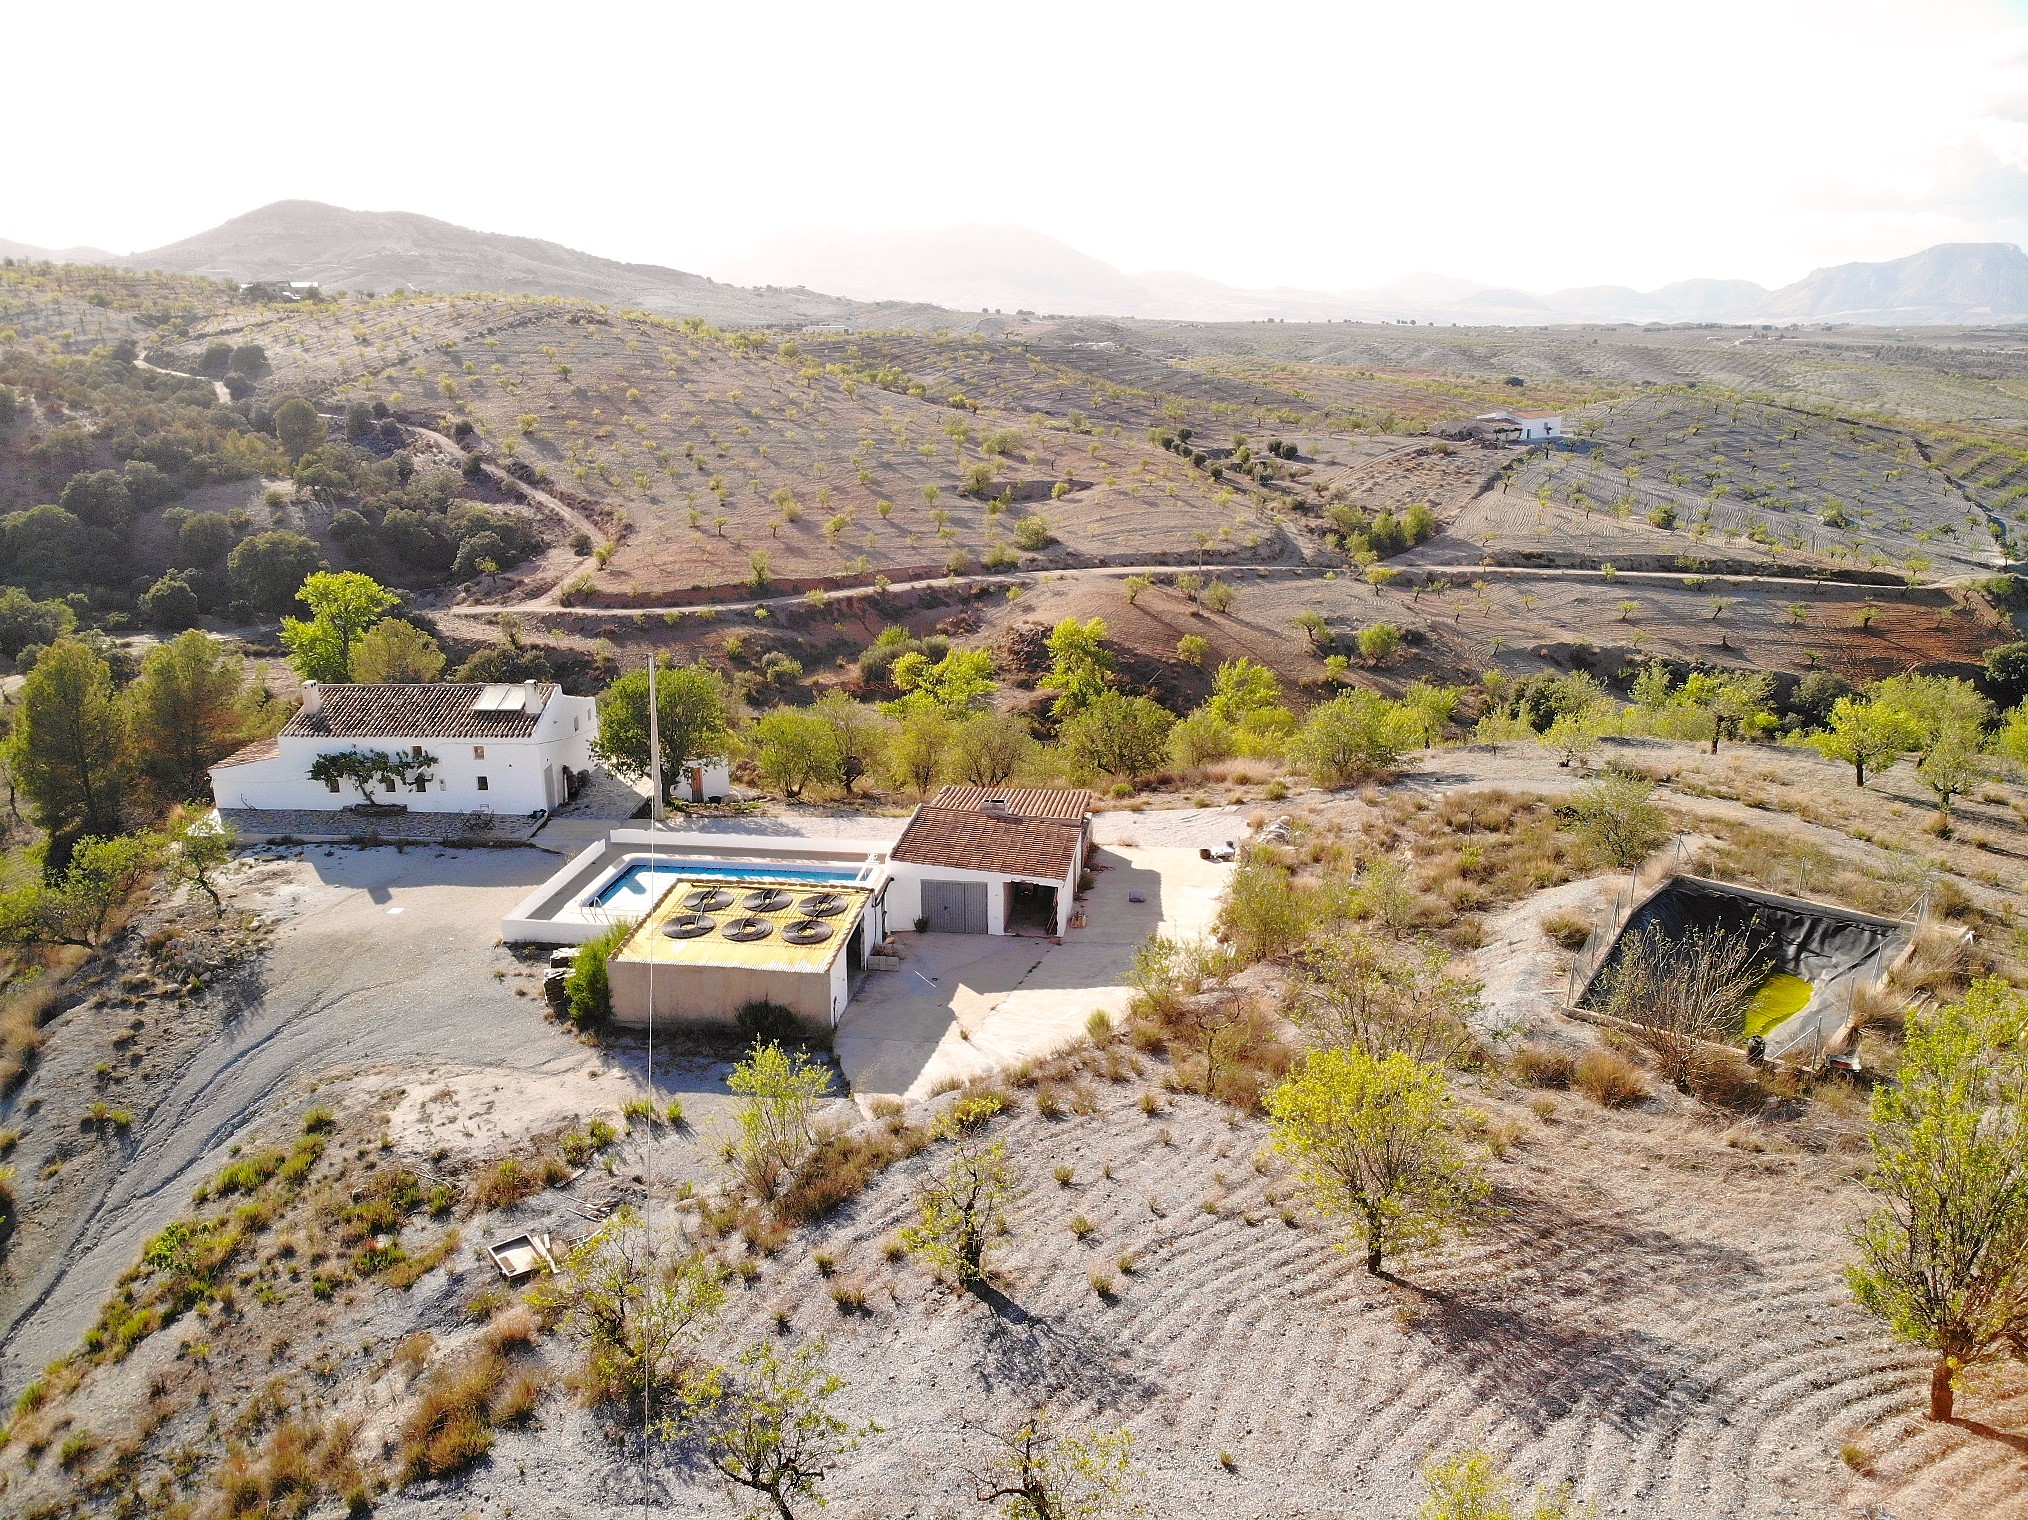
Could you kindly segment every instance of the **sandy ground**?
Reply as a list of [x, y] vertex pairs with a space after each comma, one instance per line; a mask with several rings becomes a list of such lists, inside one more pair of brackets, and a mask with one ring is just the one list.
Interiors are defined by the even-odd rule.
[[883, 1094], [922, 1099], [945, 1086], [1049, 1054], [1082, 1037], [1093, 1011], [1121, 1020], [1133, 993], [1126, 980], [1135, 951], [1153, 933], [1188, 939], [1210, 932], [1231, 866], [1202, 860], [1194, 848], [1116, 845], [1093, 852], [1094, 888], [1083, 900], [1088, 922], [1055, 946], [1045, 938], [904, 934], [902, 969], [870, 976], [847, 1011], [834, 1040], [837, 1057], [854, 1093], [865, 1105]]
[[0, 1374], [9, 1388], [19, 1388], [23, 1374], [73, 1346], [109, 1285], [137, 1254], [141, 1243], [183, 1208], [195, 1183], [220, 1164], [234, 1138], [263, 1113], [311, 1103], [319, 1080], [345, 1070], [416, 1068], [431, 1060], [495, 1066], [537, 1078], [582, 1068], [589, 1053], [544, 1020], [539, 1000], [514, 995], [516, 963], [499, 945], [499, 917], [554, 868], [554, 857], [533, 850], [407, 851], [388, 849], [289, 852], [284, 858], [248, 861], [234, 873], [233, 898], [279, 922], [262, 995], [245, 1015], [205, 1041], [170, 1079], [132, 1134], [124, 1166], [39, 1274], [28, 1301], [0, 1341]]

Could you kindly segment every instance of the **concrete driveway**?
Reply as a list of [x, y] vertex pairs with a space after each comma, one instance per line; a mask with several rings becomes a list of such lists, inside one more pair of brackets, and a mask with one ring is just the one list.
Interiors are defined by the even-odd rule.
[[1155, 932], [1184, 939], [1210, 933], [1232, 866], [1201, 860], [1193, 848], [1114, 846], [1093, 853], [1094, 887], [1083, 901], [1087, 927], [1071, 931], [1060, 946], [1036, 937], [929, 934], [902, 935], [903, 968], [869, 975], [835, 1032], [834, 1050], [855, 1097], [865, 1106], [881, 1095], [920, 1099], [941, 1087], [1052, 1053], [1082, 1037], [1094, 1009], [1121, 1018], [1133, 995], [1127, 979], [1136, 948]]

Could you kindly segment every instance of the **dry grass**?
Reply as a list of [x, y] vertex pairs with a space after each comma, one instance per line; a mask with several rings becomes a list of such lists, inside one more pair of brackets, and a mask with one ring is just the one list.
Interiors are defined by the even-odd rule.
[[1537, 1043], [1529, 1043], [1521, 1046], [1511, 1058], [1511, 1069], [1516, 1079], [1531, 1086], [1564, 1090], [1571, 1086], [1578, 1060], [1574, 1053], [1561, 1047]]
[[1617, 1109], [1630, 1106], [1648, 1096], [1646, 1079], [1640, 1068], [1632, 1062], [1610, 1051], [1596, 1049], [1587, 1052], [1576, 1061], [1570, 1081], [1576, 1089], [1604, 1107]]
[[425, 1384], [420, 1399], [403, 1424], [400, 1445], [402, 1482], [413, 1483], [449, 1476], [490, 1453], [494, 1426], [522, 1422], [531, 1416], [543, 1386], [539, 1373], [524, 1371], [517, 1374], [501, 1350], [490, 1348], [462, 1361], [440, 1369]]
[[496, 1162], [483, 1173], [473, 1191], [473, 1204], [476, 1211], [485, 1212], [507, 1208], [567, 1179], [570, 1169], [558, 1158], [529, 1161], [507, 1156]]
[[1546, 915], [1539, 922], [1547, 938], [1562, 948], [1573, 951], [1581, 948], [1589, 938], [1592, 928], [1591, 920], [1585, 915], [1571, 911], [1562, 911]]
[[801, 1226], [820, 1218], [863, 1190], [870, 1180], [894, 1164], [917, 1154], [935, 1138], [930, 1127], [908, 1124], [896, 1116], [870, 1131], [846, 1131], [823, 1136], [795, 1169], [785, 1192], [771, 1205], [776, 1219]]
[[46, 978], [25, 989], [8, 995], [0, 1003], [0, 1093], [10, 1091], [25, 1075], [41, 1045], [41, 1025], [57, 994], [53, 980]]

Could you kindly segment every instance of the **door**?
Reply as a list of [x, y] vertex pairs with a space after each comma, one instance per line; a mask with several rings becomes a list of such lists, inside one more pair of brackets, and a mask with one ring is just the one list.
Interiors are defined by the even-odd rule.
[[929, 933], [987, 933], [987, 883], [925, 878], [922, 884], [923, 911]]

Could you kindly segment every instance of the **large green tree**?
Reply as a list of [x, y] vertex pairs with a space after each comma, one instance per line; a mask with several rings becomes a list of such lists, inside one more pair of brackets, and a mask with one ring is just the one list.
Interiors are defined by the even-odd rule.
[[276, 408], [274, 415], [276, 435], [292, 463], [318, 446], [324, 440], [325, 428], [314, 407], [300, 397], [289, 397]]
[[109, 837], [120, 832], [120, 811], [129, 775], [129, 743], [125, 715], [115, 695], [110, 667], [88, 644], [67, 636], [49, 646], [25, 680], [7, 750], [9, 766], [41, 825], [53, 834], [88, 833]]
[[1847, 697], [1837, 698], [1830, 711], [1825, 729], [1809, 737], [1810, 744], [1826, 757], [1853, 765], [1856, 785], [1864, 788], [1869, 772], [1878, 775], [1923, 742], [1923, 732], [1918, 722], [1900, 707], [1888, 702]]
[[1136, 780], [1155, 774], [1167, 760], [1169, 735], [1175, 723], [1175, 716], [1147, 697], [1106, 690], [1073, 713], [1061, 725], [1058, 742], [1063, 759], [1073, 775], [1088, 778], [1107, 776]]
[[423, 683], [436, 681], [445, 667], [445, 655], [435, 639], [413, 624], [399, 618], [382, 618], [357, 639], [350, 656], [350, 679], [365, 683]]
[[822, 716], [812, 711], [784, 707], [771, 710], [751, 727], [748, 738], [760, 776], [789, 799], [798, 799], [808, 787], [836, 782], [839, 776], [840, 760], [836, 734]]
[[1061, 619], [1053, 628], [1047, 642], [1052, 661], [1051, 669], [1039, 682], [1040, 687], [1058, 692], [1052, 711], [1059, 721], [1080, 712], [1115, 687], [1114, 656], [1106, 646], [1107, 626], [1102, 618], [1094, 617], [1082, 622], [1074, 618]]
[[319, 571], [306, 577], [296, 597], [311, 609], [311, 619], [283, 618], [280, 635], [299, 674], [306, 680], [345, 682], [350, 680], [354, 646], [400, 601], [398, 596], [363, 573]]
[[1883, 1201], [1859, 1229], [1860, 1261], [1846, 1271], [1859, 1304], [1884, 1319], [1898, 1337], [1933, 1350], [1928, 1416], [1948, 1421], [1963, 1375], [1977, 1365], [2028, 1345], [2028, 1094], [2028, 1000], [1999, 980], [1975, 982], [1961, 1001], [1912, 1019], [1897, 1080], [1873, 1089], [1870, 1138], [1874, 1168], [1868, 1184]]
[[[684, 761], [724, 756], [732, 741], [732, 702], [724, 682], [714, 670], [700, 664], [679, 666], [660, 655], [656, 677], [656, 702], [665, 787], [677, 784]], [[652, 769], [649, 742], [648, 676], [646, 670], [629, 672], [610, 684], [598, 699], [599, 731], [593, 747], [600, 759], [616, 773], [635, 780], [648, 776]]]
[[264, 727], [262, 697], [245, 661], [199, 630], [191, 629], [148, 652], [138, 677], [125, 694], [130, 733], [140, 765], [160, 797], [171, 802], [206, 796], [209, 767], [254, 736]]
[[305, 580], [323, 564], [315, 541], [289, 530], [277, 530], [245, 538], [232, 548], [228, 560], [229, 575], [239, 594], [261, 614], [278, 616], [289, 608]]

